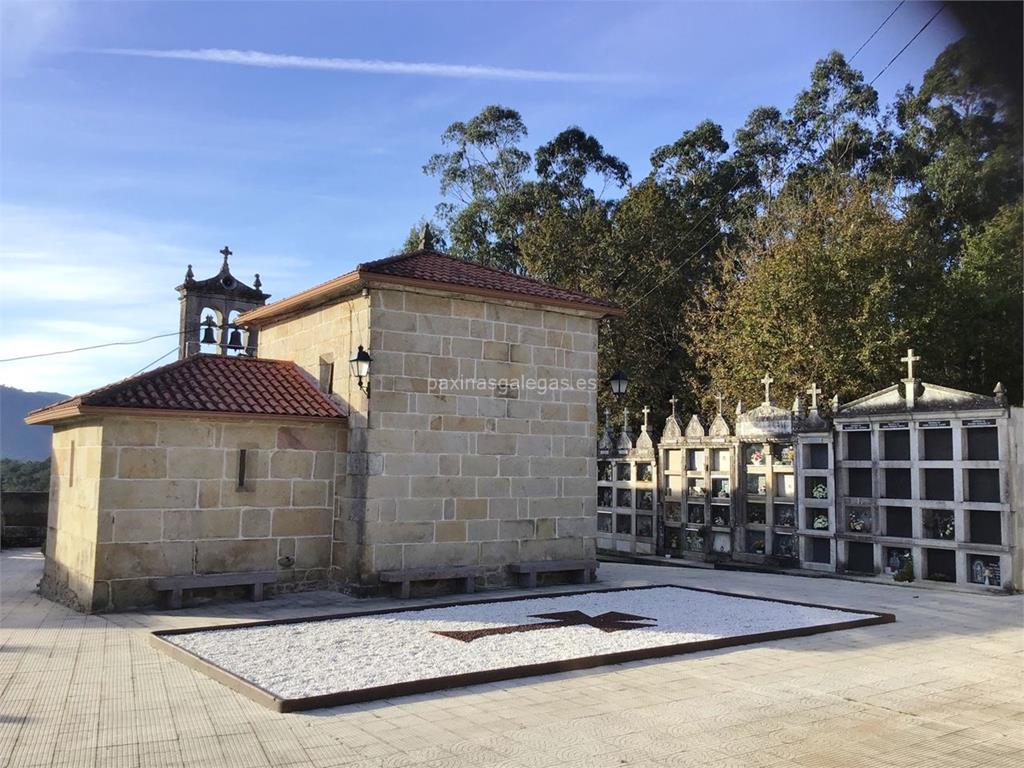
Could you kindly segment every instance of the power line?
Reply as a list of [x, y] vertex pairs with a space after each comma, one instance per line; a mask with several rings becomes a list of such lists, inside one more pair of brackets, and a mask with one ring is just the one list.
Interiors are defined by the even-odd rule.
[[875, 36], [886, 24], [905, 3], [905, 0], [901, 0], [898, 4], [881, 23], [851, 56], [848, 61], [852, 63], [853, 59], [866, 47]]
[[925, 23], [918, 31], [882, 69], [870, 82], [869, 85], [873, 85], [878, 79], [920, 35], [945, 8], [944, 2], [939, 8]]
[[162, 355], [134, 373], [128, 378], [133, 378], [167, 357], [171, 354], [179, 350], [179, 346], [177, 345]]
[[8, 358], [4, 359], [0, 359], [0, 363], [5, 363], [38, 358], [61, 355], [84, 351], [116, 346], [124, 346], [145, 343], [156, 339], [174, 336], [179, 336], [183, 332], [179, 331], [178, 332], [156, 335], [143, 339], [128, 341], [112, 342], [70, 349]]
[[[718, 237], [720, 233], [716, 233], [688, 257], [663, 276], [646, 292], [628, 307], [627, 311], [631, 310], [636, 306], [667, 280], [672, 277], [699, 255], [709, 245]], [[884, 72], [914, 41], [941, 12], [945, 8], [944, 3], [939, 9], [897, 53], [868, 85], [872, 85]], [[715, 203], [714, 207], [691, 228], [684, 237], [692, 233], [725, 198], [729, 194], [741, 183], [756, 172], [756, 167], [739, 178]], [[856, 56], [899, 9], [904, 4], [903, 0], [865, 41], [851, 57]], [[783, 176], [793, 167], [799, 158], [795, 158], [783, 171]], [[843, 158], [850, 147], [848, 146], [839, 159]], [[677, 248], [671, 252], [670, 256], [676, 252]]]

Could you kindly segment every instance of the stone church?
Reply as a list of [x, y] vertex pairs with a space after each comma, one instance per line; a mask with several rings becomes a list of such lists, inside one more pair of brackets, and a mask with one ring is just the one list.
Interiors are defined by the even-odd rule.
[[53, 425], [53, 464], [43, 594], [84, 611], [116, 610], [157, 603], [160, 578], [263, 572], [274, 590], [329, 588], [372, 594], [382, 573], [421, 568], [475, 566], [479, 583], [499, 585], [510, 579], [509, 566], [525, 561], [593, 559], [596, 533], [596, 387], [598, 321], [622, 313], [613, 303], [438, 253], [426, 232], [420, 250], [359, 265], [353, 271], [271, 304], [257, 277], [251, 287], [230, 274], [227, 247], [219, 274], [197, 281], [190, 266], [181, 286], [180, 353], [178, 361], [33, 412], [27, 423]]

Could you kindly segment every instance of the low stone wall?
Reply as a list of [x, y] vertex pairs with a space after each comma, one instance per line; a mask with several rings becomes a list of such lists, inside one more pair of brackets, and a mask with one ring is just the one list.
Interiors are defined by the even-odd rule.
[[2, 527], [0, 534], [0, 544], [3, 548], [26, 547], [41, 547], [46, 537], [48, 502], [49, 496], [48, 492], [28, 492], [4, 491], [0, 496], [0, 523]]

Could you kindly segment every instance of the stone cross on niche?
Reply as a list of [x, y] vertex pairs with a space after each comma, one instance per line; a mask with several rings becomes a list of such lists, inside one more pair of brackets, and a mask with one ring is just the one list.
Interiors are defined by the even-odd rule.
[[770, 404], [770, 387], [774, 380], [768, 371], [765, 375], [761, 382], [765, 388], [765, 398], [764, 402], [767, 404]]
[[650, 408], [646, 405], [641, 409], [644, 417], [643, 426], [646, 428], [648, 425], [648, 417], [650, 412]]
[[820, 387], [819, 389], [815, 381], [810, 386], [805, 392], [811, 396], [811, 408], [815, 411], [817, 408], [817, 399], [821, 392]]
[[224, 263], [226, 264], [229, 256], [233, 254], [227, 245], [219, 252], [224, 258]]
[[606, 426], [611, 426], [611, 412], [609, 408], [604, 409], [605, 420]]
[[623, 427], [624, 431], [629, 432], [629, 411], [628, 407], [624, 407], [623, 412]]
[[907, 363], [907, 379], [913, 379], [914, 377], [913, 367], [914, 363], [920, 361], [921, 357], [914, 354], [913, 348], [909, 348], [906, 356], [902, 357], [901, 362]]
[[676, 406], [678, 399], [673, 395], [669, 401], [671, 405], [671, 412], [674, 417], [676, 410]]
[[724, 395], [718, 393], [716, 397], [718, 404], [718, 413], [722, 415], [723, 411]]

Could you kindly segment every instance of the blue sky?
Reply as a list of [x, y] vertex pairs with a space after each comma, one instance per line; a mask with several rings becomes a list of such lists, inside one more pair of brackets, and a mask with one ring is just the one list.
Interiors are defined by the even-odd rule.
[[[438, 201], [437, 183], [420, 172], [446, 126], [496, 102], [519, 109], [529, 129], [529, 149], [577, 123], [630, 165], [636, 180], [647, 174], [649, 153], [708, 116], [723, 125], [730, 136], [751, 109], [764, 103], [788, 108], [818, 58], [837, 48], [850, 56], [895, 6], [896, 2], [610, 3], [19, 3], [2, 3], [2, 94], [0, 98], [0, 242], [4, 281], [0, 320], [0, 358], [172, 332], [178, 327], [175, 290], [189, 262], [200, 279], [217, 271], [221, 246], [231, 246], [233, 272], [247, 282], [260, 271], [265, 289], [278, 298], [347, 271], [357, 263], [389, 255]], [[173, 338], [141, 345], [0, 365], [0, 383], [32, 390], [79, 392], [132, 374], [172, 348]], [[953, 18], [944, 12], [876, 83], [884, 102], [908, 81], [916, 85], [938, 52], [959, 36]], [[871, 79], [925, 22], [937, 6], [907, 2], [853, 62]]]

